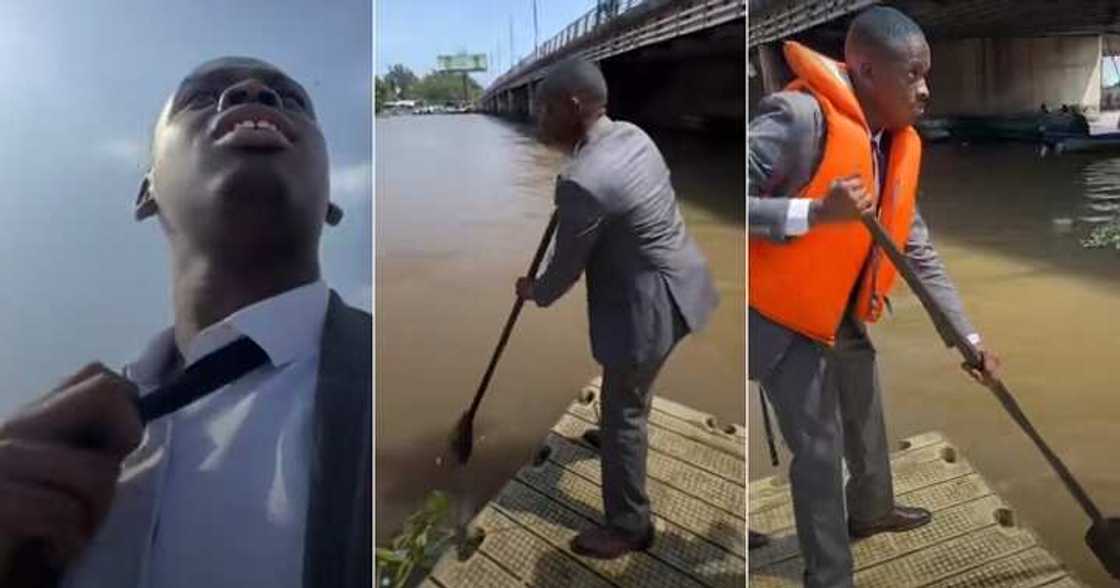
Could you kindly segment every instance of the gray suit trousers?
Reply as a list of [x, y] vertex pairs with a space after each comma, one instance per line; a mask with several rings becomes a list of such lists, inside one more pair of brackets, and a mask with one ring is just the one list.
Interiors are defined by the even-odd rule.
[[[894, 507], [893, 490], [875, 351], [863, 324], [847, 316], [838, 330], [836, 346], [831, 349], [797, 334], [793, 336], [780, 360], [759, 379], [775, 410], [783, 436], [793, 456], [789, 472], [798, 537], [805, 564], [805, 586], [830, 588], [852, 586], [852, 563], [846, 517], [859, 521], [872, 521], [885, 515]], [[845, 490], [841, 460], [846, 460], [850, 476]]]
[[668, 354], [657, 360], [629, 366], [604, 366], [601, 399], [601, 461], [602, 495], [607, 526], [635, 539], [642, 538], [652, 525], [650, 502], [645, 490], [648, 443], [648, 421], [653, 395], [653, 384]]

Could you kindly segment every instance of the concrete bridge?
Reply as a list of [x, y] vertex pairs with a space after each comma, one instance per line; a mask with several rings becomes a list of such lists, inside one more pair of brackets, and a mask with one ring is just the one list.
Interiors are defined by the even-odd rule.
[[745, 67], [747, 0], [616, 0], [607, 11], [594, 8], [566, 27], [492, 83], [479, 102], [486, 112], [523, 120], [532, 119], [534, 90], [549, 65], [570, 56], [580, 56], [599, 63], [607, 80], [610, 96], [609, 115], [657, 127], [743, 133], [745, 92], [741, 81]]
[[1120, 2], [1105, 0], [906, 0], [879, 2], [872, 0], [750, 0], [750, 100], [783, 86], [790, 76], [779, 53], [781, 40], [794, 39], [838, 58], [842, 56], [843, 37], [854, 13], [874, 4], [892, 5], [918, 21], [931, 41], [933, 67], [929, 81], [933, 95], [930, 115], [1002, 115], [1038, 111], [1043, 102], [1053, 109], [1062, 104], [1076, 105], [1091, 115], [1101, 109], [1101, 58], [1120, 48]]

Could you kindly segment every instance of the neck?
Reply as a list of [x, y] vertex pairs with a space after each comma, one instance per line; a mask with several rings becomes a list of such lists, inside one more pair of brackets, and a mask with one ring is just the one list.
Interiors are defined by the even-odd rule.
[[873, 105], [873, 101], [866, 95], [862, 92], [858, 84], [853, 84], [853, 89], [872, 136], [885, 128], [882, 120]]
[[203, 329], [222, 320], [242, 308], [292, 289], [318, 280], [320, 276], [318, 260], [314, 255], [303, 262], [289, 259], [271, 260], [254, 264], [230, 264], [207, 257], [184, 256], [175, 258], [173, 265], [173, 299], [175, 314], [175, 339], [179, 350], [185, 351], [191, 340]]
[[586, 139], [591, 129], [600, 118], [605, 115], [605, 110], [600, 108], [595, 110], [582, 120], [581, 119], [580, 130], [577, 137], [567, 146], [569, 152], [573, 151], [578, 144]]

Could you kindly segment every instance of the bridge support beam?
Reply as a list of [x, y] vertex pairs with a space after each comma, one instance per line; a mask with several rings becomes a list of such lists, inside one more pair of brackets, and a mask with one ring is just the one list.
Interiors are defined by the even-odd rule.
[[1101, 68], [1102, 40], [1100, 36], [1078, 37], [1006, 38], [984, 38], [935, 41], [931, 45], [933, 66], [929, 82], [933, 97], [930, 110], [932, 116], [957, 115], [1003, 115], [1038, 111], [1043, 102], [1053, 111], [1063, 104], [1077, 105], [1089, 113], [1099, 112], [1101, 98]]
[[762, 83], [763, 93], [768, 94], [779, 91], [791, 81], [793, 76], [786, 63], [779, 43], [770, 43], [758, 46], [758, 60]]

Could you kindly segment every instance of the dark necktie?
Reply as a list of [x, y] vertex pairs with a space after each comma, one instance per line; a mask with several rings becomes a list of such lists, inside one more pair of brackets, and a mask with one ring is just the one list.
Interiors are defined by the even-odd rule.
[[174, 412], [192, 403], [261, 366], [269, 360], [265, 351], [249, 338], [243, 337], [207, 355], [189, 367], [169, 384], [159, 388], [137, 399], [136, 404], [142, 423], [146, 424], [161, 417]]

